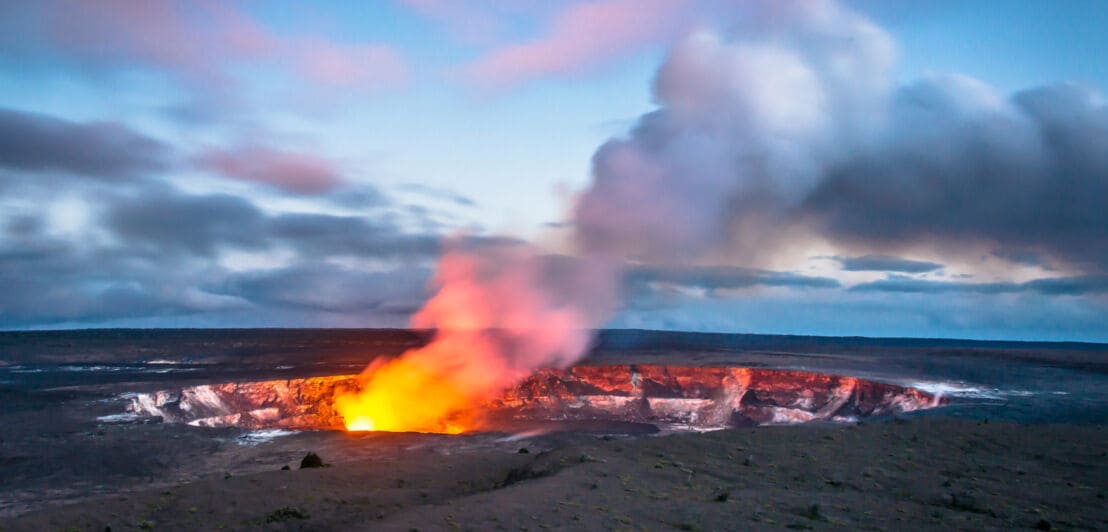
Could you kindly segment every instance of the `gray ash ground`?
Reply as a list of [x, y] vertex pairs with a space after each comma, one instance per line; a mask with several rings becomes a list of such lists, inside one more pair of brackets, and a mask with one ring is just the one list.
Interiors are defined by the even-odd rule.
[[[442, 457], [470, 453], [513, 453], [526, 446], [532, 455], [580, 448], [598, 440], [597, 432], [586, 430], [519, 436], [505, 432], [455, 436], [412, 434], [349, 434], [333, 431], [261, 431], [232, 426], [200, 427], [122, 416], [131, 395], [212, 383], [292, 379], [356, 373], [375, 356], [395, 355], [426, 340], [427, 333], [404, 331], [301, 330], [0, 332], [0, 516], [10, 518], [67, 504], [130, 493], [141, 493], [205, 479], [258, 474], [299, 462], [306, 451], [313, 450], [336, 464], [399, 460], [420, 453]], [[586, 364], [661, 364], [695, 366], [736, 366], [847, 375], [941, 394], [951, 402], [941, 408], [910, 413], [912, 417], [967, 418], [972, 422], [995, 421], [1100, 426], [1108, 423], [1108, 346], [1088, 344], [1007, 343], [936, 340], [887, 340], [613, 331], [603, 333]], [[630, 426], [615, 438], [634, 438]]]

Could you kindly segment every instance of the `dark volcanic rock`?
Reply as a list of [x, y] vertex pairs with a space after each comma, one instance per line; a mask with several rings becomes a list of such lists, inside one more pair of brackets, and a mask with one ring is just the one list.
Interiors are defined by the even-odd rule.
[[309, 468], [317, 468], [324, 467], [324, 463], [320, 457], [314, 452], [308, 452], [302, 460], [300, 464], [300, 469]]
[[310, 518], [307, 512], [301, 509], [292, 507], [284, 507], [268, 514], [264, 522], [269, 523], [278, 523], [293, 520], [301, 520]]

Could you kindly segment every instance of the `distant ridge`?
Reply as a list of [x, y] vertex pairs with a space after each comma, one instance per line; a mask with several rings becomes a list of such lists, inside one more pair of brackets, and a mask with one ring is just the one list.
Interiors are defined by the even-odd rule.
[[829, 346], [906, 347], [963, 347], [986, 348], [1013, 348], [1022, 349], [1038, 347], [1056, 349], [1101, 350], [1108, 349], [1108, 343], [1076, 341], [1010, 340], [963, 339], [951, 338], [840, 336], [706, 332], [677, 331], [646, 329], [604, 329], [597, 332], [600, 345], [619, 347], [621, 341], [671, 341], [679, 339], [684, 346], [701, 343], [734, 347], [753, 348], [757, 346], [791, 347], [816, 343]]
[[[1095, 350], [1108, 349], [1108, 342], [1038, 340], [1001, 340], [958, 338], [856, 336], [842, 336], [664, 330], [660, 329], [612, 328], [597, 330], [598, 344], [608, 347], [628, 347], [622, 342], [671, 342], [679, 340], [683, 346], [707, 345], [751, 348], [768, 345], [779, 347], [807, 345], [814, 343], [831, 346], [941, 347], [1013, 348], [1090, 349]], [[0, 339], [7, 337], [40, 337], [44, 338], [75, 337], [165, 337], [179, 335], [191, 336], [202, 333], [210, 337], [240, 336], [244, 334], [259, 334], [285, 336], [295, 336], [305, 333], [322, 333], [335, 334], [341, 337], [357, 337], [367, 334], [390, 334], [423, 338], [431, 333], [431, 329], [327, 327], [323, 328], [293, 327], [208, 327], [204, 328], [101, 328], [0, 330]]]

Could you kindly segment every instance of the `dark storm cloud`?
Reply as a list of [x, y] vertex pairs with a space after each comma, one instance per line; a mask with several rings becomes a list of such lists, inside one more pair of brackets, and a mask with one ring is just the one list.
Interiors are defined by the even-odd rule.
[[[92, 324], [131, 319], [173, 321], [198, 318], [200, 323], [217, 323], [197, 316], [237, 316], [241, 323], [268, 324], [270, 319], [284, 319], [283, 323], [308, 323], [325, 314], [337, 315], [359, 316], [391, 317], [391, 323], [420, 305], [430, 273], [424, 261], [428, 250], [404, 244], [386, 243], [374, 248], [369, 240], [358, 241], [354, 250], [334, 249], [338, 242], [316, 243], [319, 232], [288, 232], [290, 218], [268, 216], [240, 198], [221, 196], [190, 196], [163, 190], [120, 202], [107, 218], [109, 229], [117, 230], [115, 241], [79, 242], [49, 238], [42, 230], [42, 221], [19, 219], [20, 233], [0, 241], [0, 282], [6, 289], [0, 305], [0, 328], [57, 324]], [[230, 271], [213, 260], [216, 251], [281, 245], [295, 252], [285, 267], [264, 270]], [[339, 255], [372, 258], [397, 258], [405, 261], [389, 270], [369, 272], [336, 266], [325, 260]], [[321, 217], [308, 225], [325, 233], [336, 226], [335, 217]], [[402, 235], [381, 225], [375, 238], [401, 240]], [[369, 225], [342, 220], [336, 223], [349, 229], [366, 229]]]
[[[312, 323], [368, 324], [341, 313], [363, 311], [395, 325], [421, 301], [428, 271], [421, 265], [438, 253], [438, 235], [400, 229], [410, 217], [372, 186], [332, 183], [332, 167], [283, 152], [236, 177], [275, 184], [295, 193], [323, 192], [324, 202], [342, 194], [366, 209], [366, 216], [278, 213], [263, 210], [247, 198], [226, 194], [194, 194], [177, 190], [157, 173], [172, 169], [171, 150], [159, 142], [115, 123], [79, 123], [42, 115], [0, 109], [0, 175], [4, 175], [4, 203], [16, 207], [0, 214], [0, 284], [6, 288], [0, 303], [0, 328], [132, 323], [162, 325], [248, 323], [258, 325]], [[229, 269], [221, 262], [229, 251], [278, 252], [286, 265], [277, 272], [255, 272], [253, 277]], [[72, 175], [97, 181], [66, 189], [80, 204], [76, 211], [52, 210], [48, 214], [34, 206], [55, 196], [59, 178]], [[328, 266], [325, 261], [335, 257], [393, 260], [406, 265], [395, 270], [372, 274]], [[273, 180], [249, 172], [277, 172]], [[75, 226], [71, 221], [86, 219], [90, 225]]]
[[1003, 282], [983, 283], [936, 281], [897, 277], [855, 285], [849, 290], [857, 292], [933, 293], [969, 293], [992, 294], [1033, 292], [1044, 295], [1064, 295], [1075, 296], [1108, 293], [1108, 276], [1102, 275], [1081, 276], [1038, 279], [1022, 283]]
[[391, 199], [377, 188], [373, 186], [365, 184], [359, 184], [355, 185], [348, 185], [328, 194], [326, 198], [333, 202], [337, 205], [354, 209], [363, 209], [383, 206], [391, 203]]
[[832, 257], [832, 259], [838, 261], [843, 271], [883, 271], [907, 273], [924, 273], [933, 271], [943, 268], [942, 264], [926, 261], [909, 260], [894, 256], [882, 255], [866, 255], [858, 257]]
[[782, 272], [723, 266], [703, 267], [686, 266], [674, 267], [650, 266], [638, 266], [629, 269], [626, 280], [630, 287], [642, 286], [652, 283], [662, 283], [693, 288], [701, 288], [711, 290], [744, 288], [756, 286], [765, 286], [803, 289], [810, 288], [837, 288], [841, 286], [839, 282], [831, 278], [807, 276], [789, 272]]
[[78, 123], [50, 116], [0, 108], [0, 166], [14, 170], [30, 172], [60, 172], [109, 180], [138, 177], [166, 170], [169, 166], [170, 149], [161, 142], [113, 122], [96, 122]]
[[422, 258], [434, 256], [439, 250], [439, 235], [405, 232], [383, 217], [375, 218], [301, 213], [267, 214], [243, 197], [221, 194], [191, 195], [163, 187], [151, 187], [138, 194], [118, 199], [108, 207], [104, 220], [106, 227], [132, 248], [149, 252], [180, 253], [209, 257], [225, 249], [262, 250], [282, 246], [306, 257], [349, 256], [383, 258]]
[[[45, 240], [39, 244], [0, 247], [0, 280], [6, 291], [0, 302], [0, 328], [69, 324], [95, 324], [128, 319], [159, 320], [171, 324], [190, 316], [238, 315], [238, 323], [273, 324], [272, 319], [283, 316], [284, 324], [315, 323], [313, 316], [334, 313], [353, 316], [404, 316], [420, 306], [431, 271], [425, 267], [404, 267], [378, 272], [366, 272], [344, 268], [307, 258], [281, 269], [232, 272], [204, 260], [170, 255], [146, 256], [127, 248], [109, 247], [82, 250], [66, 242]], [[218, 324], [210, 319], [201, 323]]]
[[240, 197], [222, 194], [210, 195], [187, 195], [162, 189], [122, 200], [110, 208], [105, 219], [106, 226], [129, 244], [170, 252], [186, 252], [209, 257], [222, 248], [233, 247], [256, 249], [264, 247], [267, 243], [265, 232], [265, 215], [250, 202]]
[[439, 236], [427, 234], [407, 234], [388, 224], [373, 222], [363, 217], [341, 216], [322, 214], [285, 214], [273, 218], [268, 224], [268, 233], [275, 239], [289, 243], [308, 256], [341, 255], [392, 257], [432, 256], [439, 251]]
[[0, 299], [0, 328], [69, 324], [101, 324], [115, 320], [140, 319], [168, 325], [192, 318], [208, 325], [228, 325], [204, 316], [237, 316], [232, 323], [263, 325], [281, 324], [292, 325], [314, 323], [318, 316], [333, 313], [358, 317], [405, 316], [420, 305], [430, 271], [419, 267], [368, 273], [310, 261], [275, 270], [232, 272], [198, 261], [186, 261], [170, 257], [142, 259], [122, 254], [118, 248], [78, 251], [73, 246], [60, 244], [16, 251], [0, 249], [0, 281], [5, 287], [5, 297]]
[[41, 233], [44, 225], [43, 221], [39, 218], [31, 215], [23, 215], [10, 218], [4, 226], [6, 234], [18, 240], [31, 238]]
[[0, 299], [0, 328], [68, 322], [75, 323], [94, 323], [116, 318], [170, 316], [213, 311], [239, 307], [242, 303], [231, 298], [205, 292], [195, 288], [214, 274], [205, 266], [166, 257], [141, 258], [123, 249], [112, 247], [87, 248], [40, 235], [34, 241], [0, 244], [0, 283], [5, 287], [4, 297]]
[[932, 240], [955, 242], [985, 242], [1034, 253], [1046, 253], [1087, 268], [1108, 269], [1108, 209], [1104, 209], [1104, 198], [1108, 197], [1108, 109], [1093, 93], [1071, 86], [1057, 86], [1017, 94], [1013, 99], [996, 102], [996, 110], [973, 100], [975, 88], [957, 80], [936, 80], [911, 86], [899, 92], [892, 115], [900, 127], [879, 150], [833, 168], [805, 201], [804, 211], [828, 235], [844, 241], [882, 246]]
[[228, 278], [220, 289], [223, 293], [240, 297], [262, 306], [345, 313], [354, 312], [369, 312], [399, 314], [407, 314], [417, 309], [425, 296], [426, 288], [431, 272], [425, 268], [406, 268], [382, 272], [363, 272], [324, 263], [308, 262], [285, 268], [236, 274]]
[[[731, 267], [663, 266], [646, 266], [641, 265], [628, 268], [623, 281], [624, 309], [633, 311], [649, 313], [659, 311], [670, 313], [669, 319], [677, 320], [673, 323], [687, 319], [698, 312], [697, 308], [706, 301], [743, 300], [748, 297], [730, 297], [727, 291], [740, 289], [766, 287], [786, 288], [790, 294], [815, 289], [837, 289], [841, 287], [839, 281], [828, 278], [807, 276], [794, 273]], [[689, 296], [680, 289], [701, 289], [708, 298], [696, 297], [699, 303], [689, 304]]]
[[1098, 294], [1108, 292], [1108, 275], [1091, 275], [1085, 276], [1037, 279], [1023, 284], [1028, 289], [1047, 295], [1069, 295]]
[[1048, 260], [1040, 253], [1028, 250], [1004, 248], [1002, 249], [993, 250], [990, 255], [1009, 262], [1025, 266], [1038, 267], [1048, 270], [1053, 269]]

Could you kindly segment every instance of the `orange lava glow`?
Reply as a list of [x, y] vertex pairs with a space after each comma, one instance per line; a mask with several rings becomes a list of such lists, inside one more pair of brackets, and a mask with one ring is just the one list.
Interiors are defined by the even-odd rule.
[[561, 284], [550, 280], [551, 263], [533, 249], [510, 245], [496, 248], [482, 247], [479, 252], [453, 251], [441, 257], [436, 278], [439, 290], [413, 318], [413, 327], [436, 330], [430, 343], [391, 360], [373, 363], [359, 376], [357, 389], [337, 394], [333, 406], [349, 431], [404, 431], [454, 434], [478, 429], [483, 405], [541, 368], [565, 368], [583, 357], [591, 337], [591, 331], [608, 312], [610, 294], [603, 288], [588, 289], [587, 293], [566, 297], [566, 290], [588, 285], [590, 279], [604, 279], [603, 287], [613, 284], [597, 273], [608, 269], [590, 264], [571, 267], [560, 264]]
[[368, 368], [361, 378], [361, 392], [341, 394], [335, 398], [333, 408], [343, 417], [347, 431], [360, 431], [419, 432], [457, 434], [470, 430], [466, 410], [472, 400], [469, 394], [457, 386], [450, 377], [431, 367], [425, 367], [422, 358], [409, 356], [392, 360], [381, 365]]

